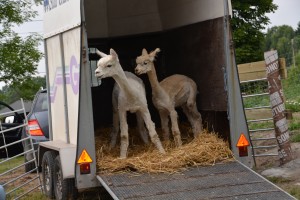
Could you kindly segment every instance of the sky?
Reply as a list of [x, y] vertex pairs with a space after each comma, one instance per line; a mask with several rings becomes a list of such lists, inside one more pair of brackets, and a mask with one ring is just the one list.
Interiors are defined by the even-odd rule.
[[270, 19], [271, 22], [272, 23], [267, 26], [269, 28], [274, 26], [287, 25], [291, 26], [295, 30], [297, 27], [298, 22], [300, 22], [300, 11], [299, 13], [300, 5], [300, 0], [273, 0], [273, 3], [277, 5], [278, 5], [278, 9], [273, 13], [267, 14], [267, 15]]
[[[270, 23], [266, 28], [270, 28], [274, 26], [287, 25], [292, 26], [294, 30], [295, 29], [297, 28], [297, 25], [300, 20], [300, 11], [299, 13], [300, 5], [300, 0], [273, 0], [273, 4], [274, 3], [279, 6], [275, 13], [270, 13], [266, 15], [270, 18]], [[29, 34], [31, 32], [36, 32], [42, 34], [43, 32], [43, 8], [42, 6], [34, 7], [34, 9], [38, 11], [39, 15], [32, 21], [24, 24], [13, 29], [17, 32], [21, 34], [19, 35], [25, 36]], [[46, 75], [45, 74], [45, 59], [43, 59], [39, 62], [38, 69], [38, 74], [42, 76]], [[43, 53], [44, 51], [44, 47], [42, 43], [39, 47], [39, 48]], [[4, 85], [0, 83], [0, 88]]]

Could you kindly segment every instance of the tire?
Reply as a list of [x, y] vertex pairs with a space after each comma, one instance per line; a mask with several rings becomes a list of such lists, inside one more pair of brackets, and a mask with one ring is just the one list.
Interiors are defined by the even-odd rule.
[[54, 188], [55, 198], [58, 200], [65, 200], [70, 198], [71, 199], [76, 199], [77, 197], [77, 191], [75, 187], [75, 180], [73, 179], [63, 179], [62, 169], [61, 164], [60, 157], [59, 155], [55, 158], [54, 171]]
[[[25, 172], [28, 172], [36, 168], [35, 164], [36, 163], [32, 161], [32, 162], [25, 164]], [[26, 155], [24, 155], [25, 163], [29, 161], [26, 159]], [[36, 172], [36, 170], [35, 170], [30, 173]]]
[[54, 170], [55, 156], [56, 156], [55, 152], [51, 151], [48, 151], [44, 153], [42, 160], [42, 180], [43, 190], [46, 196], [50, 198], [54, 198], [54, 182], [53, 178], [54, 174]]
[[78, 191], [76, 187], [75, 186], [75, 179], [73, 178], [69, 179], [66, 179], [70, 182], [68, 183], [69, 187], [69, 191], [70, 199], [76, 200], [78, 197]]

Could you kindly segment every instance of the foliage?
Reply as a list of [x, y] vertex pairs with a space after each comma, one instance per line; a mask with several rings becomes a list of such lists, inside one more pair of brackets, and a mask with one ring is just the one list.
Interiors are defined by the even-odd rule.
[[271, 0], [264, 0], [252, 1], [248, 0], [242, 1], [236, 0], [232, 0], [233, 13], [233, 17], [231, 21], [233, 32], [233, 38], [235, 43], [236, 57], [237, 64], [258, 61], [263, 59], [263, 53], [262, 48], [264, 37], [262, 31], [269, 22], [269, 18], [264, 14], [268, 13], [273, 12], [277, 9], [277, 5], [273, 4]]
[[[297, 52], [299, 53], [295, 55], [295, 62], [297, 67], [300, 67], [300, 50]], [[299, 38], [299, 50], [300, 48], [300, 36], [298, 36]]]
[[261, 96], [256, 96], [245, 98], [243, 99], [243, 103], [245, 108], [249, 108], [263, 106], [269, 106], [270, 104], [270, 100], [268, 95], [265, 95]]
[[298, 66], [294, 68], [294, 67], [288, 69], [288, 74], [287, 79], [282, 80], [283, 85], [283, 89], [285, 96], [288, 101], [286, 102], [291, 105], [289, 105], [287, 106], [294, 107], [298, 107], [298, 111], [300, 108], [299, 109], [300, 97], [300, 65], [298, 68]]
[[25, 100], [33, 100], [34, 97], [36, 93], [41, 87], [46, 88], [46, 78], [44, 77], [26, 77], [23, 81], [18, 83], [14, 83], [10, 85], [4, 86], [1, 91], [0, 89], [0, 94], [1, 100], [7, 103], [8, 104], [13, 103], [13, 102], [22, 98]]
[[4, 82], [7, 84], [15, 84], [21, 81], [25, 78], [34, 74], [35, 74], [38, 63], [42, 56], [42, 54], [38, 49], [38, 45], [41, 40], [41, 36], [37, 35], [31, 35], [27, 37], [23, 38], [13, 31], [12, 28], [13, 26], [22, 24], [37, 15], [37, 12], [32, 11], [32, 7], [33, 5], [32, 1], [0, 0], [0, 68], [0, 82]]
[[295, 31], [295, 35], [299, 35], [300, 37], [300, 22], [298, 22], [297, 27], [297, 29]]
[[275, 26], [267, 30], [265, 41], [264, 51], [267, 51], [271, 49], [276, 49], [278, 52], [279, 57], [284, 57], [286, 60], [287, 66], [290, 66], [292, 63], [292, 55], [293, 57], [292, 50], [292, 45], [291, 41], [294, 37], [295, 35], [294, 31], [292, 27], [287, 25], [283, 25], [281, 26]]
[[287, 100], [285, 103], [286, 109], [291, 110], [293, 112], [299, 112], [300, 110], [300, 102], [299, 102], [292, 100]]

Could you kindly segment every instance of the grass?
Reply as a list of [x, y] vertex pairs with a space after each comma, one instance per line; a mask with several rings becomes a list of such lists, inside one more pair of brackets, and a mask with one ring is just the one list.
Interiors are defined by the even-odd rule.
[[291, 195], [298, 199], [300, 199], [300, 186], [292, 185], [290, 185], [291, 180], [285, 178], [279, 177], [266, 177], [268, 180], [277, 185], [281, 188], [287, 192]]
[[293, 122], [293, 121], [289, 123], [289, 130], [291, 130], [291, 131], [300, 129], [300, 122]]
[[41, 192], [40, 191], [37, 191], [30, 193], [21, 199], [26, 200], [47, 200], [50, 199], [45, 196], [47, 195], [45, 195]]
[[[8, 183], [6, 186], [5, 189], [6, 193], [9, 192], [15, 188], [19, 187], [24, 182], [16, 180], [16, 182], [10, 183], [9, 184], [8, 181], [24, 173], [24, 166], [20, 165], [24, 164], [24, 156], [19, 156], [17, 157], [6, 161], [0, 164], [0, 174], [5, 172], [13, 168], [20, 166], [20, 167], [17, 169], [5, 175], [1, 176], [4, 180], [1, 181], [5, 181], [2, 183]], [[40, 191], [36, 189], [25, 196], [21, 198], [23, 199], [30, 200], [47, 200], [48, 198], [44, 195], [43, 195], [41, 191]], [[22, 187], [16, 190], [10, 194], [6, 195], [6, 199], [9, 200], [9, 199], [13, 199], [23, 194], [27, 191], [31, 189], [32, 185], [31, 182], [29, 186], [29, 184]], [[31, 178], [27, 175], [23, 177], [24, 181], [30, 180]], [[33, 185], [37, 186], [38, 182], [37, 180], [34, 180]], [[4, 161], [6, 159], [0, 159], [0, 161]]]
[[300, 134], [298, 133], [299, 134], [292, 135], [290, 139], [290, 141], [295, 143], [296, 142], [300, 142]]
[[249, 124], [248, 125], [250, 130], [262, 129], [266, 128], [270, 128], [274, 127], [274, 125], [273, 121], [266, 121], [264, 122], [249, 122]]
[[[13, 167], [15, 167], [24, 163], [24, 157], [22, 156], [18, 156], [20, 157], [17, 157], [11, 160], [5, 162], [0, 165], [0, 174], [12, 168]], [[4, 159], [0, 159], [1, 163]]]
[[289, 189], [288, 190], [289, 193], [293, 196], [298, 199], [300, 199], [300, 186], [294, 186]]
[[275, 184], [283, 183], [287, 183], [291, 181], [290, 180], [282, 177], [267, 177], [267, 179]]

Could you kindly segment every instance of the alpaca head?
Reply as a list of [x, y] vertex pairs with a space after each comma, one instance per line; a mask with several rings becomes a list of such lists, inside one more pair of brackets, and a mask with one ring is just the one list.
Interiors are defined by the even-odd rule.
[[160, 52], [160, 50], [161, 49], [157, 48], [149, 54], [148, 53], [146, 49], [143, 49], [142, 51], [142, 55], [138, 57], [137, 56], [136, 63], [137, 65], [135, 69], [135, 73], [139, 75], [142, 74], [147, 73], [147, 72], [152, 70], [153, 64], [153, 63], [158, 52]]
[[118, 56], [116, 52], [112, 49], [110, 49], [110, 55], [104, 54], [106, 53], [101, 52], [97, 49], [96, 48], [96, 53], [101, 57], [100, 59], [97, 63], [97, 68], [95, 71], [95, 76], [98, 78], [103, 79], [101, 78], [111, 77], [117, 74], [118, 74], [118, 69], [119, 71], [120, 67]]

